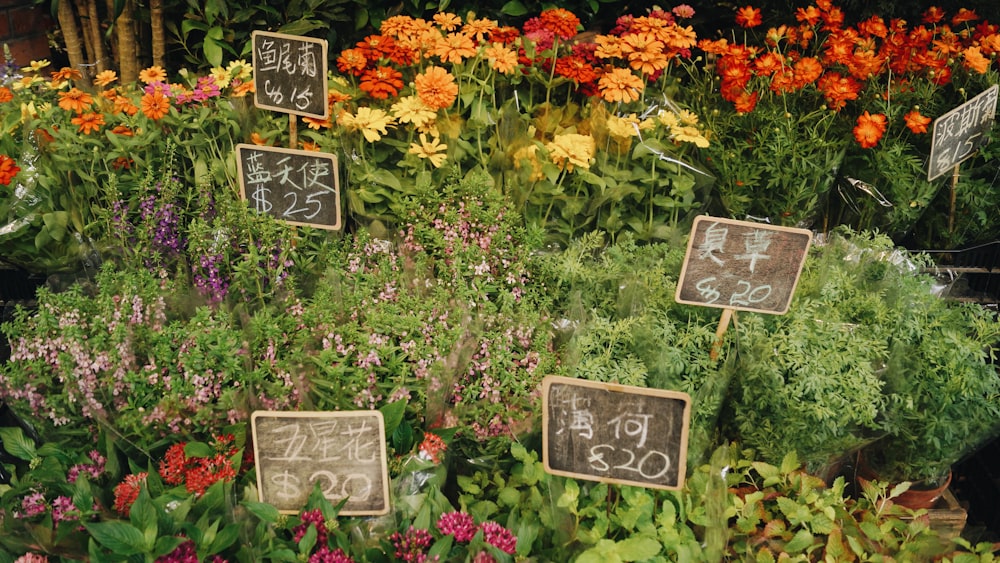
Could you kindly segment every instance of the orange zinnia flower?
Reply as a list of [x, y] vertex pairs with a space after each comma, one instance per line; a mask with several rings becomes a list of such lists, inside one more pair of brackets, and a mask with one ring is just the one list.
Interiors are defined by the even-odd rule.
[[386, 99], [390, 96], [398, 96], [399, 90], [403, 87], [402, 74], [398, 71], [391, 67], [381, 66], [376, 68], [365, 71], [361, 76], [359, 87], [362, 91], [367, 92], [373, 99]]
[[743, 27], [748, 28], [759, 26], [762, 22], [761, 10], [750, 6], [745, 6], [737, 10], [736, 18], [736, 23]]
[[139, 108], [133, 104], [129, 98], [119, 95], [114, 98], [113, 103], [113, 113], [123, 113], [129, 116], [134, 116], [139, 110]]
[[107, 86], [118, 79], [117, 75], [114, 70], [105, 70], [100, 72], [95, 76], [94, 80], [94, 84], [98, 86], [103, 87]]
[[877, 114], [873, 115], [866, 111], [857, 118], [856, 125], [853, 130], [853, 134], [856, 140], [862, 148], [871, 148], [877, 145], [884, 134], [887, 126], [887, 117], [883, 114]]
[[433, 15], [432, 19], [443, 31], [450, 32], [458, 29], [462, 22], [460, 17], [454, 13], [444, 12], [438, 12]]
[[78, 80], [82, 78], [82, 74], [79, 70], [68, 67], [62, 67], [60, 70], [51, 72], [51, 77], [53, 82], [60, 82], [66, 80]]
[[463, 60], [476, 56], [476, 46], [471, 37], [462, 33], [450, 33], [438, 39], [429, 52], [431, 55], [436, 56], [444, 63], [460, 64]]
[[664, 43], [656, 39], [654, 35], [647, 33], [639, 33], [625, 36], [622, 49], [632, 69], [643, 75], [650, 75], [667, 67], [668, 60], [663, 51]]
[[69, 91], [59, 93], [59, 100], [58, 104], [61, 109], [79, 114], [88, 109], [94, 101], [91, 95], [73, 86]]
[[367, 66], [368, 61], [363, 50], [359, 49], [346, 49], [340, 53], [337, 59], [337, 67], [342, 73], [351, 74], [355, 76], [359, 76]]
[[5, 103], [13, 100], [13, 92], [9, 88], [5, 87], [0, 87], [0, 103]]
[[4, 154], [0, 154], [0, 184], [5, 185], [9, 185], [13, 178], [21, 169], [16, 165], [16, 161], [12, 158]]
[[921, 115], [919, 111], [915, 109], [907, 113], [904, 117], [905, 122], [910, 131], [916, 134], [923, 134], [927, 132], [927, 126], [932, 122], [932, 118]]
[[452, 74], [442, 67], [431, 66], [415, 77], [414, 83], [417, 94], [426, 106], [434, 110], [450, 107], [458, 95], [458, 87]]
[[600, 94], [604, 100], [611, 102], [628, 102], [637, 101], [643, 88], [643, 81], [632, 73], [629, 69], [619, 68], [616, 68], [604, 74], [600, 79], [598, 83]]
[[143, 95], [140, 101], [140, 109], [145, 116], [155, 121], [160, 119], [169, 113], [170, 106], [170, 102], [169, 98], [159, 91], [151, 92]]
[[71, 123], [78, 126], [78, 132], [85, 134], [89, 134], [94, 131], [98, 131], [105, 123], [103, 114], [90, 112], [86, 113], [80, 114], [71, 119]]
[[497, 21], [484, 18], [477, 18], [468, 21], [462, 28], [461, 32], [473, 38], [477, 43], [483, 43], [494, 31], [498, 29], [499, 25]]
[[558, 75], [571, 79], [579, 85], [584, 84], [588, 84], [596, 80], [598, 76], [596, 69], [581, 56], [573, 55], [557, 58], [554, 71]]
[[516, 69], [518, 61], [517, 57], [517, 53], [505, 45], [500, 43], [493, 43], [483, 51], [483, 56], [489, 61], [491, 69], [495, 70], [503, 74], [512, 74]]
[[159, 66], [151, 66], [139, 72], [139, 80], [146, 84], [149, 84], [157, 82], [166, 82], [167, 78], [166, 70]]

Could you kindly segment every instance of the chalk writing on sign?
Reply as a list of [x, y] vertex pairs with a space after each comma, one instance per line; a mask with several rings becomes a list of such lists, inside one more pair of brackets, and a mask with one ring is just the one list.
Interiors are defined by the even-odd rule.
[[339, 177], [337, 157], [332, 154], [244, 144], [238, 144], [237, 151], [241, 196], [254, 209], [290, 223], [334, 230], [341, 228]]
[[686, 470], [686, 457], [690, 404], [690, 398], [686, 393], [612, 384], [549, 375], [543, 381], [543, 462], [549, 473], [588, 480], [674, 490], [682, 488]]
[[251, 35], [255, 90], [255, 105], [265, 109], [324, 119], [329, 116], [327, 70], [327, 42], [320, 39], [261, 31], [254, 31]]
[[675, 297], [677, 302], [697, 305], [776, 314], [783, 314], [787, 311], [811, 242], [812, 233], [805, 229], [774, 226], [699, 215], [694, 222]]
[[379, 515], [389, 512], [389, 487], [383, 417], [380, 411], [292, 412], [258, 411], [253, 413], [251, 420], [258, 489], [260, 500], [274, 505], [283, 513], [298, 513], [317, 486], [325, 498], [335, 505], [347, 498], [340, 515]]
[[963, 104], [936, 119], [932, 127], [932, 140], [928, 168], [928, 181], [934, 180], [973, 155], [986, 141], [996, 115], [999, 86], [995, 84]]

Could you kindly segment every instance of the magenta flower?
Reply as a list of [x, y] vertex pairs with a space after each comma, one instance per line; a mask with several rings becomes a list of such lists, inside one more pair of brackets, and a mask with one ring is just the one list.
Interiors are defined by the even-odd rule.
[[485, 541], [508, 554], [515, 554], [517, 538], [512, 532], [498, 523], [492, 521], [488, 521], [482, 523], [479, 527], [483, 532]]
[[453, 512], [442, 514], [437, 523], [437, 528], [442, 534], [454, 536], [456, 542], [468, 542], [476, 535], [477, 528], [471, 515], [463, 512]]

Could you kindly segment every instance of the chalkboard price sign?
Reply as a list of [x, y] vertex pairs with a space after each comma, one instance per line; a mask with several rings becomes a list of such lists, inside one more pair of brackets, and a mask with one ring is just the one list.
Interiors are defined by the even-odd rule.
[[932, 181], [949, 171], [956, 165], [973, 156], [974, 152], [984, 144], [995, 119], [998, 96], [998, 84], [994, 85], [963, 104], [936, 119], [932, 127], [932, 140], [928, 168], [928, 181]]
[[261, 501], [274, 505], [283, 513], [299, 513], [317, 484], [327, 500], [335, 504], [347, 499], [340, 515], [381, 515], [389, 512], [389, 487], [383, 417], [380, 411], [285, 412], [275, 411], [257, 411], [252, 414], [251, 421], [259, 496]]
[[327, 70], [327, 42], [321, 39], [255, 30], [251, 35], [255, 93], [254, 101], [257, 107], [287, 113], [323, 119], [329, 116]]
[[679, 303], [774, 314], [787, 313], [813, 235], [809, 230], [776, 226], [705, 216], [695, 217], [675, 297]]
[[292, 224], [304, 225], [333, 230], [341, 229], [341, 218], [338, 164], [335, 154], [244, 144], [238, 144], [237, 149], [241, 197], [259, 212], [268, 214]]
[[686, 471], [687, 442], [690, 411], [690, 398], [686, 393], [612, 384], [549, 375], [543, 381], [543, 463], [549, 473], [588, 480], [671, 490], [682, 488]]

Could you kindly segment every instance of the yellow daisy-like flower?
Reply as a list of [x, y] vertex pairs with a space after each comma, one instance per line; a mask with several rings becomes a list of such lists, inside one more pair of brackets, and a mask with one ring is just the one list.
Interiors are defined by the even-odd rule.
[[398, 123], [412, 123], [415, 127], [420, 128], [429, 123], [433, 122], [437, 116], [437, 112], [428, 106], [416, 95], [409, 95], [401, 98], [395, 103], [390, 108], [391, 113]]
[[528, 180], [534, 182], [543, 180], [545, 177], [543, 170], [542, 165], [537, 156], [538, 145], [534, 144], [530, 144], [519, 149], [513, 154], [514, 167], [519, 170], [524, 167], [525, 161], [531, 168], [531, 172]]
[[654, 123], [649, 119], [640, 120], [634, 113], [626, 117], [612, 115], [608, 117], [607, 124], [609, 132], [613, 137], [622, 138], [628, 138], [638, 136], [641, 131], [649, 131], [655, 127]]
[[52, 63], [46, 59], [39, 60], [30, 61], [29, 66], [31, 71], [36, 73], [43, 69], [47, 67]]
[[233, 61], [227, 66], [226, 70], [231, 79], [235, 79], [246, 82], [252, 78], [252, 65], [243, 59], [238, 59], [240, 60]]
[[221, 66], [211, 68], [210, 73], [215, 83], [220, 89], [228, 87], [231, 81], [231, 75], [228, 69]]
[[578, 166], [588, 170], [596, 150], [596, 143], [592, 136], [574, 133], [556, 135], [554, 139], [545, 145], [551, 160], [562, 169], [572, 172]]
[[657, 120], [660, 124], [672, 129], [673, 128], [681, 126], [681, 119], [679, 115], [671, 111], [660, 111], [657, 116]]
[[675, 142], [681, 143], [686, 142], [691, 143], [699, 147], [704, 148], [709, 146], [709, 140], [704, 136], [700, 130], [692, 126], [682, 126], [680, 127], [672, 128], [671, 131], [672, 136]]
[[44, 79], [35, 75], [25, 75], [11, 83], [11, 87], [13, 91], [17, 91], [30, 88], [35, 85], [44, 82]]
[[419, 134], [419, 142], [413, 142], [408, 149], [408, 153], [417, 155], [420, 159], [428, 159], [435, 168], [440, 168], [446, 159], [447, 145], [440, 142], [438, 138], [432, 137], [429, 141], [426, 134]]
[[355, 115], [346, 112], [339, 117], [338, 123], [346, 128], [350, 131], [360, 131], [368, 142], [375, 142], [379, 140], [388, 133], [387, 128], [394, 125], [393, 118], [383, 110], [366, 107], [360, 107]]
[[698, 124], [699, 120], [698, 116], [693, 112], [689, 110], [682, 109], [677, 114], [682, 124], [687, 125], [694, 126]]

